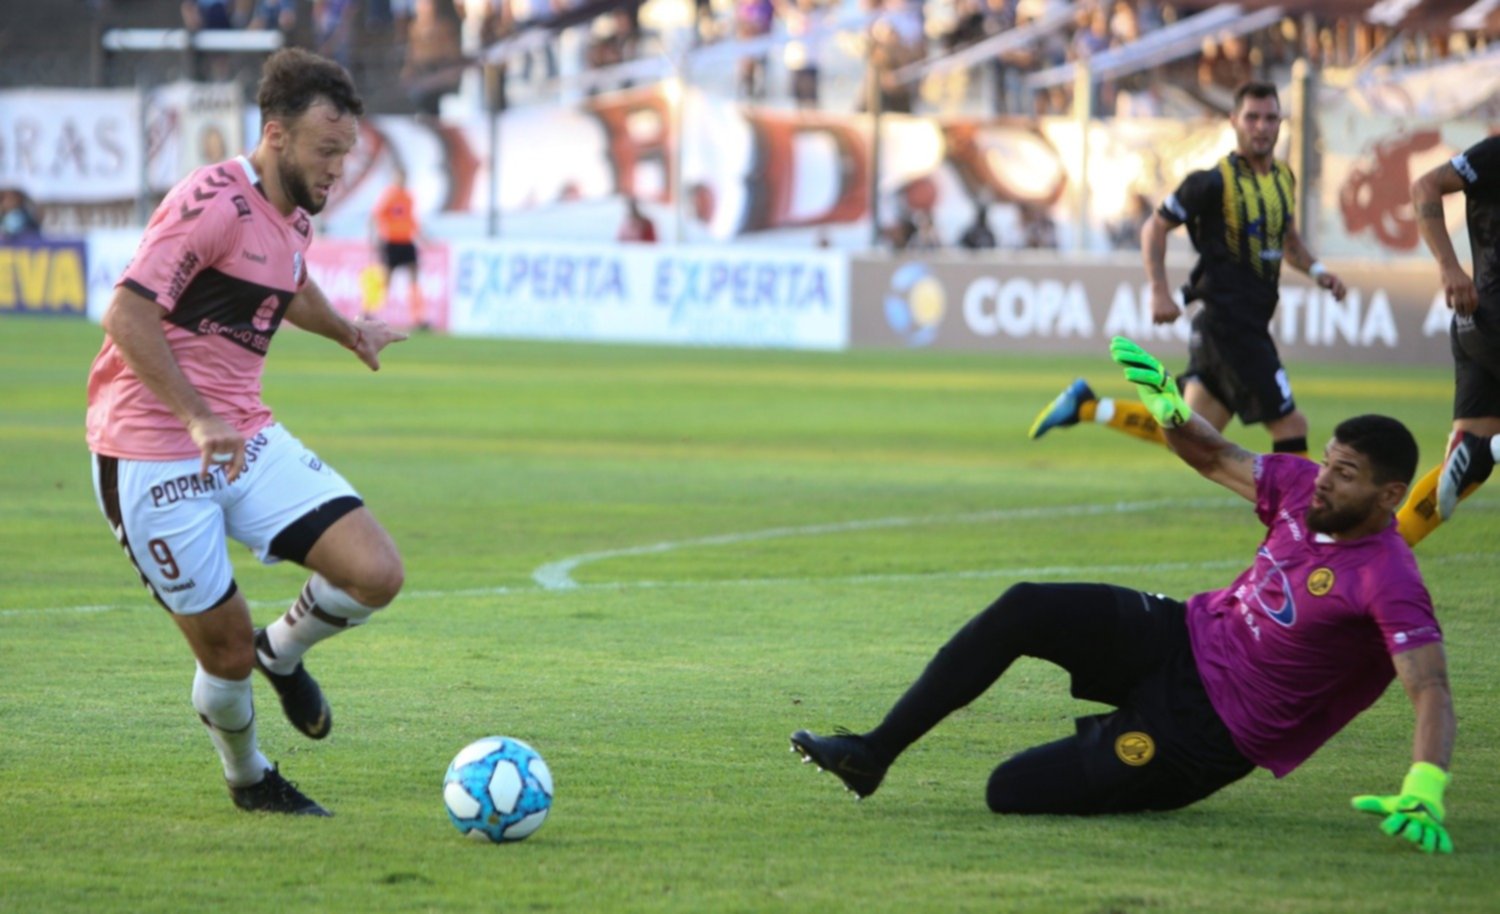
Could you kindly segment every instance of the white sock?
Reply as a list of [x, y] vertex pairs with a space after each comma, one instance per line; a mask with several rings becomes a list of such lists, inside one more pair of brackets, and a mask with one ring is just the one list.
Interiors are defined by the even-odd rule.
[[271, 765], [258, 748], [255, 729], [251, 677], [236, 681], [220, 678], [205, 671], [200, 665], [195, 676], [192, 694], [193, 704], [209, 733], [223, 764], [225, 776], [231, 786], [244, 786], [260, 782]]
[[1108, 424], [1113, 417], [1115, 412], [1115, 402], [1113, 398], [1101, 398], [1096, 401], [1096, 406], [1094, 418], [1094, 422], [1098, 424]]
[[314, 574], [304, 587], [297, 599], [284, 615], [265, 629], [272, 655], [260, 652], [261, 663], [276, 674], [287, 674], [294, 670], [307, 650], [316, 644], [348, 628], [362, 624], [377, 610], [363, 605], [347, 593], [332, 585], [320, 575]]

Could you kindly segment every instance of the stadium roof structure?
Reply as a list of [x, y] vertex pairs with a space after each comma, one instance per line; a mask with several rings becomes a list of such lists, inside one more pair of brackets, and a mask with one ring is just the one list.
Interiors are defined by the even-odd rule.
[[[1477, 31], [1500, 34], [1500, 0], [1378, 0], [1372, 3], [1368, 0], [1242, 0], [1236, 5], [1252, 10], [1277, 6], [1287, 15], [1313, 14], [1321, 19], [1358, 18], [1370, 23], [1402, 30]], [[1207, 10], [1224, 5], [1200, 0], [1180, 0], [1179, 7], [1191, 10]]]

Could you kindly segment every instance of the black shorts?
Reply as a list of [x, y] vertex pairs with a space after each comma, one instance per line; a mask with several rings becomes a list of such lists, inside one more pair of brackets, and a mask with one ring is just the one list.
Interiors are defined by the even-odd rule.
[[1038, 603], [1092, 601], [1093, 631], [1079, 631], [1079, 637], [1107, 643], [1107, 650], [1085, 650], [1068, 664], [1074, 696], [1114, 705], [1118, 710], [1077, 718], [1073, 736], [1023, 752], [1001, 764], [992, 775], [988, 790], [989, 806], [997, 812], [1095, 814], [1174, 809], [1191, 804], [1248, 775], [1255, 766], [1236, 749], [1228, 730], [1211, 705], [1196, 667], [1185, 620], [1186, 605], [1164, 597], [1110, 586], [1053, 585]]
[[417, 248], [412, 242], [383, 242], [383, 260], [388, 270], [393, 270], [405, 266], [417, 266]]
[[1246, 424], [1258, 424], [1281, 418], [1292, 413], [1296, 408], [1290, 383], [1268, 331], [1234, 327], [1226, 328], [1213, 322], [1206, 311], [1201, 311], [1193, 320], [1189, 349], [1189, 364], [1182, 376], [1183, 381], [1196, 380]]
[[1483, 320], [1464, 321], [1462, 325], [1457, 317], [1450, 323], [1450, 339], [1455, 371], [1455, 383], [1453, 419], [1463, 419], [1500, 417], [1500, 334], [1489, 328]]

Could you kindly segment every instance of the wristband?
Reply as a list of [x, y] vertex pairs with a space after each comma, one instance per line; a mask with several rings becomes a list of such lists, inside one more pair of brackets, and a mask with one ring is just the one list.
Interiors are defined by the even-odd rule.
[[1314, 261], [1309, 267], [1307, 272], [1309, 276], [1316, 280], [1321, 278], [1329, 272], [1327, 268], [1319, 261]]
[[1445, 790], [1451, 780], [1451, 776], [1440, 767], [1428, 762], [1417, 762], [1412, 765], [1403, 782], [1401, 795], [1424, 797], [1435, 801], [1440, 805], [1439, 816], [1441, 816], [1441, 805]]

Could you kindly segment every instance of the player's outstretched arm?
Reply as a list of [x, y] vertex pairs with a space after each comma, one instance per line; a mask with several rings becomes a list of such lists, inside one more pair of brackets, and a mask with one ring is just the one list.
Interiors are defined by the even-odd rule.
[[1399, 794], [1386, 796], [1364, 795], [1354, 797], [1351, 802], [1355, 809], [1383, 816], [1381, 828], [1385, 834], [1406, 839], [1426, 853], [1451, 853], [1454, 845], [1444, 826], [1445, 813], [1444, 794], [1450, 780], [1448, 772], [1456, 731], [1443, 645], [1435, 642], [1392, 656], [1395, 669], [1414, 707], [1416, 723], [1413, 745], [1413, 763], [1404, 780]]
[[337, 313], [315, 282], [309, 279], [293, 299], [286, 313], [286, 319], [298, 327], [328, 338], [351, 350], [372, 370], [380, 370], [379, 354], [387, 345], [407, 339], [407, 334], [392, 328], [382, 320], [362, 319], [352, 322]]
[[1115, 337], [1111, 344], [1111, 356], [1123, 368], [1126, 379], [1134, 385], [1141, 399], [1161, 427], [1167, 444], [1178, 456], [1202, 475], [1252, 502], [1256, 500], [1254, 469], [1255, 454], [1227, 440], [1208, 421], [1194, 415], [1181, 396], [1176, 381], [1155, 357], [1127, 338]]

